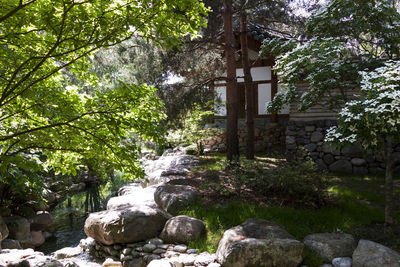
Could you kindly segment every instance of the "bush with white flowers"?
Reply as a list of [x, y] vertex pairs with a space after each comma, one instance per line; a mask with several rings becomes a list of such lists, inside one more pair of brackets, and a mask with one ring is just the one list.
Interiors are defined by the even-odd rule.
[[392, 210], [393, 202], [393, 159], [392, 154], [393, 148], [393, 144], [400, 142], [400, 61], [387, 61], [384, 66], [369, 72], [361, 72], [361, 94], [360, 99], [349, 102], [339, 113], [338, 126], [329, 129], [326, 136], [326, 141], [334, 142], [340, 145], [359, 142], [366, 148], [372, 149], [378, 152], [384, 152], [386, 168], [386, 183], [385, 185], [386, 191], [385, 224], [389, 225], [393, 224]]

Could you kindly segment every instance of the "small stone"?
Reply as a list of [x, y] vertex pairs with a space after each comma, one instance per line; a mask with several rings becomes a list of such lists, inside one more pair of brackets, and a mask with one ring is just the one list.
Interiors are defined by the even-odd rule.
[[213, 263], [216, 259], [216, 255], [214, 254], [210, 254], [206, 252], [204, 252], [196, 256], [195, 262], [195, 266], [206, 266], [211, 263]]
[[163, 240], [159, 238], [154, 238], [147, 241], [148, 244], [161, 245], [163, 244]]
[[317, 145], [313, 143], [311, 143], [304, 146], [304, 147], [307, 151], [312, 152], [313, 152], [317, 149]]
[[127, 247], [132, 248], [136, 248], [140, 246], [139, 244], [135, 243], [134, 243], [127, 244]]
[[122, 246], [120, 245], [116, 244], [112, 247], [116, 250], [121, 250], [122, 248]]
[[353, 158], [351, 161], [351, 163], [355, 166], [362, 166], [366, 165], [366, 160], [362, 158]]
[[126, 248], [122, 250], [122, 253], [126, 255], [131, 254], [132, 250], [131, 248]]
[[133, 256], [129, 255], [127, 255], [123, 257], [122, 258], [123, 254], [121, 254], [121, 261], [128, 261], [133, 260]]
[[157, 245], [157, 248], [164, 249], [168, 249], [169, 245], [167, 244], [160, 244], [162, 245]]
[[122, 267], [121, 262], [113, 260], [112, 258], [107, 258], [104, 262], [102, 266], [105, 267], [121, 267], [121, 265]]
[[135, 250], [139, 252], [142, 252], [143, 251], [143, 247], [136, 247]]
[[165, 251], [167, 250], [158, 248], [156, 249], [151, 253], [157, 254], [161, 254], [167, 252]]
[[194, 265], [195, 257], [195, 255], [188, 254], [184, 254], [179, 257], [179, 258], [185, 266], [192, 265]]
[[200, 249], [188, 249], [186, 252], [186, 253], [191, 254], [198, 254], [199, 250]]
[[133, 258], [137, 258], [140, 257], [140, 253], [136, 251], [132, 251], [131, 255], [132, 255]]
[[335, 266], [333, 267], [351, 267], [352, 265], [352, 259], [349, 257], [337, 257], [339, 258], [335, 258], [332, 260], [332, 264]]
[[305, 126], [305, 131], [308, 132], [314, 132], [315, 130], [315, 126], [313, 125], [308, 125], [310, 126]]
[[143, 251], [146, 252], [151, 252], [157, 248], [157, 246], [153, 244], [147, 244], [143, 246]]
[[178, 245], [173, 248], [174, 251], [182, 253], [186, 252], [187, 248], [187, 246], [183, 244], [179, 245]]
[[218, 263], [211, 263], [206, 267], [220, 267], [222, 266]]
[[310, 140], [312, 143], [316, 143], [323, 140], [324, 136], [321, 132], [316, 132], [318, 131], [314, 132], [313, 132], [311, 136]]
[[151, 262], [153, 260], [157, 260], [162, 258], [160, 256], [155, 254], [150, 254], [152, 255], [148, 255], [146, 258], [147, 263]]
[[142, 252], [138, 255], [140, 255], [140, 257], [144, 257], [149, 255], [151, 254], [146, 252]]

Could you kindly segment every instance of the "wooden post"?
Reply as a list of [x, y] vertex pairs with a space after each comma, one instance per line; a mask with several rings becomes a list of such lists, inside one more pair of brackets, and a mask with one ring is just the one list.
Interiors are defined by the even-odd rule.
[[227, 72], [227, 81], [226, 85], [227, 95], [227, 120], [226, 135], [227, 155], [227, 159], [231, 161], [236, 158], [239, 158], [238, 126], [238, 91], [236, 81], [236, 68], [234, 50], [234, 41], [232, 21], [232, 0], [224, 0], [224, 23], [225, 45], [226, 66]]
[[253, 82], [251, 74], [249, 61], [248, 56], [247, 31], [247, 21], [246, 12], [243, 4], [242, 9], [240, 16], [240, 35], [241, 53], [243, 69], [245, 86], [246, 116], [246, 159], [254, 159], [254, 95]]

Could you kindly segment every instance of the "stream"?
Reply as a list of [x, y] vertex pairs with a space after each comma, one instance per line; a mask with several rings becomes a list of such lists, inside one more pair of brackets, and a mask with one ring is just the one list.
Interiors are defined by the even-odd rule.
[[[84, 191], [75, 193], [71, 196], [67, 196], [65, 200], [58, 204], [50, 213], [55, 216], [57, 223], [57, 228], [53, 236], [48, 239], [44, 244], [36, 249], [46, 254], [48, 254], [65, 247], [74, 247], [78, 245], [80, 240], [86, 238], [86, 234], [84, 232], [84, 223], [89, 213], [99, 211], [105, 209], [105, 199], [113, 195], [111, 192], [96, 184], [93, 184], [88, 187], [86, 187]], [[100, 191], [104, 191], [101, 194]]]

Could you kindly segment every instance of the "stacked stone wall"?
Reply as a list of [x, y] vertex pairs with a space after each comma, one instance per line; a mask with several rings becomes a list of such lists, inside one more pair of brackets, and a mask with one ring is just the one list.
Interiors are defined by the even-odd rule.
[[[286, 156], [288, 160], [292, 160], [296, 158], [304, 157], [307, 152], [320, 168], [335, 172], [341, 172], [357, 174], [370, 174], [383, 173], [385, 168], [384, 159], [379, 153], [375, 154], [371, 152], [364, 152], [358, 145], [352, 145], [340, 150], [335, 149], [324, 141], [325, 135], [328, 128], [337, 124], [336, 120], [316, 120], [312, 121], [289, 121], [286, 130]], [[395, 160], [395, 172], [400, 174], [400, 144], [397, 144], [394, 148], [393, 156]]]
[[[285, 134], [286, 126], [281, 124], [275, 123], [270, 123], [263, 128], [255, 128], [254, 135], [255, 133], [255, 152], [261, 152], [267, 150], [272, 147], [277, 146], [285, 146]], [[226, 138], [225, 129], [221, 129], [220, 131], [214, 132], [206, 139], [203, 142], [206, 152], [226, 152]], [[240, 151], [244, 152], [246, 148], [246, 128], [238, 128], [239, 147]]]

